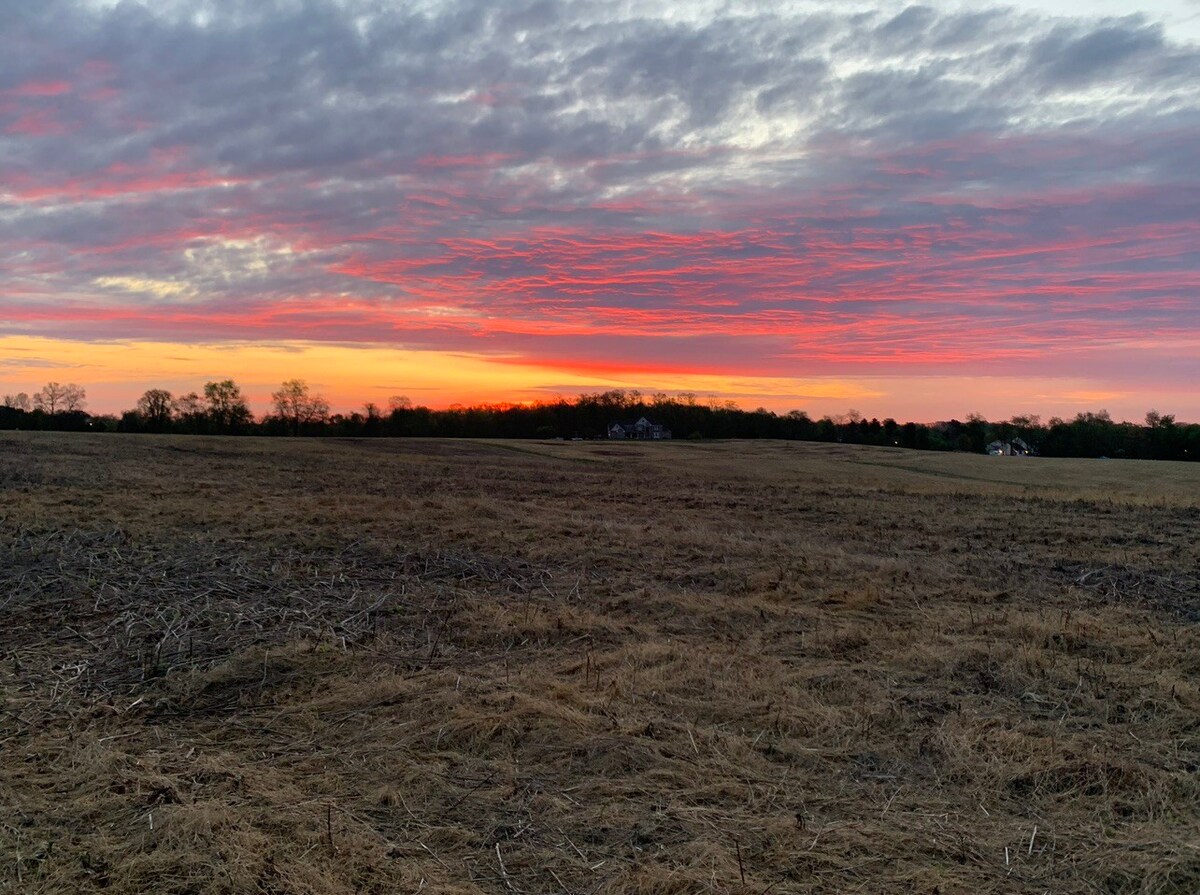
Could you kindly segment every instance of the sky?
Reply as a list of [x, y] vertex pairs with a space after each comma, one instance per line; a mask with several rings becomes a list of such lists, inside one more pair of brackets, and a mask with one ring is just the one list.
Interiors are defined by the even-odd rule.
[[236, 378], [260, 411], [283, 379], [304, 378], [342, 411], [401, 394], [426, 405], [546, 399], [614, 388], [693, 393], [754, 407], [922, 420], [1107, 409], [1117, 418], [1140, 419], [1150, 408], [1200, 421], [1200, 1], [971, 3], [597, 0], [154, 0], [0, 0], [0, 393], [35, 390], [48, 379], [84, 384], [93, 412], [127, 409], [147, 387], [195, 391], [211, 378]]

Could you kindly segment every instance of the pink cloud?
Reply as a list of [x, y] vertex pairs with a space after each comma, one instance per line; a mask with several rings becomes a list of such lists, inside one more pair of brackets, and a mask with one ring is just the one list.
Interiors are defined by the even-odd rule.
[[6, 95], [23, 98], [36, 97], [55, 97], [71, 92], [72, 86], [70, 82], [63, 80], [52, 80], [48, 81], [36, 81], [28, 82], [1, 92]]
[[4, 133], [11, 135], [36, 137], [63, 136], [72, 130], [59, 120], [55, 114], [47, 110], [38, 110], [22, 113], [14, 120], [4, 125]]

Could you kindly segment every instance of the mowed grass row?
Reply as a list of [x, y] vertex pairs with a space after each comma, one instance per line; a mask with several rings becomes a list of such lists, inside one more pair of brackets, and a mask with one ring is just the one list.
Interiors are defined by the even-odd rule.
[[636, 445], [590, 443], [282, 440], [17, 434], [0, 435], [0, 890], [43, 893], [684, 892], [1190, 892], [1200, 889], [1200, 688], [1200, 471], [1194, 465], [997, 458], [766, 442]]

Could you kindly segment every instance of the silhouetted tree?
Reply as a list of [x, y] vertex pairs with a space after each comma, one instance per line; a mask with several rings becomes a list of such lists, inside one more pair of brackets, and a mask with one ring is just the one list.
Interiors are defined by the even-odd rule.
[[204, 395], [207, 406], [207, 417], [218, 431], [227, 432], [234, 432], [251, 421], [251, 414], [245, 399], [240, 389], [232, 379], [206, 383], [204, 387]]
[[151, 431], [160, 432], [166, 431], [173, 421], [174, 409], [173, 397], [170, 392], [162, 389], [150, 389], [144, 393], [137, 403], [137, 413], [141, 416], [143, 426]]
[[173, 403], [173, 408], [176, 419], [176, 425], [185, 432], [196, 434], [206, 431], [208, 423], [207, 414], [203, 398], [195, 392], [178, 396]]
[[33, 394], [34, 409], [53, 415], [61, 409], [63, 398], [63, 386], [57, 382], [51, 382]]
[[308, 385], [303, 380], [293, 379], [283, 383], [280, 389], [272, 394], [272, 400], [278, 417], [288, 423], [294, 435], [299, 435], [302, 426], [325, 421], [329, 415], [329, 404], [324, 398], [311, 392]]
[[35, 408], [51, 415], [62, 412], [73, 413], [82, 411], [86, 403], [85, 399], [86, 395], [85, 389], [74, 383], [62, 384], [55, 382], [48, 382], [43, 389], [33, 395], [33, 403]]
[[443, 411], [417, 405], [400, 395], [391, 399], [386, 417], [373, 402], [363, 405], [363, 412], [329, 416], [327, 403], [301, 380], [286, 381], [273, 396], [276, 413], [255, 424], [239, 387], [231, 379], [206, 383], [203, 397], [193, 392], [173, 400], [166, 390], [151, 389], [121, 418], [91, 415], [83, 411], [84, 389], [76, 384], [49, 383], [33, 397], [7, 394], [0, 404], [0, 428], [112, 431], [254, 432], [265, 435], [300, 433], [312, 435], [529, 438], [550, 436], [604, 438], [611, 421], [649, 416], [671, 429], [678, 438], [772, 438], [899, 446], [927, 450], [982, 451], [988, 440], [1022, 438], [1044, 456], [1200, 460], [1200, 425], [1179, 423], [1173, 415], [1150, 410], [1143, 425], [1116, 421], [1105, 411], [1079, 413], [1070, 421], [1055, 417], [1045, 424], [1035, 415], [1017, 416], [1006, 422], [991, 423], [978, 414], [933, 424], [898, 423], [893, 419], [866, 419], [856, 411], [815, 421], [798, 409], [782, 415], [761, 407], [747, 412], [733, 402], [710, 399], [701, 404], [691, 393], [673, 397], [660, 391], [648, 397], [639, 391], [614, 390], [529, 404], [453, 405]]
[[1157, 411], [1152, 409], [1145, 415], [1145, 423], [1147, 427], [1151, 429], [1164, 428], [1169, 429], [1175, 425], [1175, 419], [1174, 415], [1167, 415], [1161, 414]]

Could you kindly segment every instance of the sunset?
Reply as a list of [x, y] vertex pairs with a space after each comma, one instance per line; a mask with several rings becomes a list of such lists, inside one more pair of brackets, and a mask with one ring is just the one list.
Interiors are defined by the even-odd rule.
[[542, 399], [615, 388], [693, 392], [750, 407], [926, 420], [1104, 409], [1133, 420], [1152, 408], [1200, 419], [1200, 171], [1200, 31], [1195, 4], [1162, 3], [1116, 17], [1117, 3], [1067, 8], [1050, 2], [1009, 7], [692, 3], [114, 3], [8, 3], [0, 45], [0, 390], [31, 392], [49, 378], [85, 383], [94, 412], [120, 412], [148, 388], [194, 389], [213, 376], [237, 378], [260, 412], [279, 381], [301, 376], [345, 410], [400, 392], [431, 405]]
[[1200, 882], [1200, 0], [0, 0], [0, 893], [19, 895], [1098, 895], [1196, 895]]

